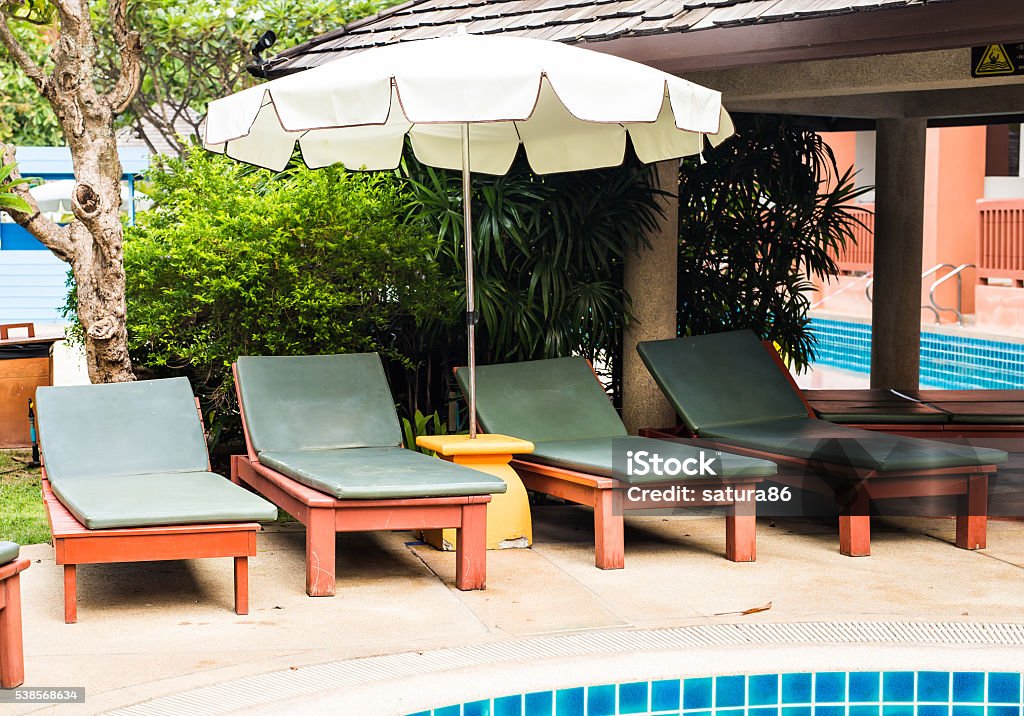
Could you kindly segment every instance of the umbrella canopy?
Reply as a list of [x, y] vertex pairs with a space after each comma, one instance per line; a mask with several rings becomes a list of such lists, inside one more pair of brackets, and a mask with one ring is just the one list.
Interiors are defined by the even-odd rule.
[[733, 134], [733, 124], [722, 106], [720, 93], [636, 62], [555, 42], [511, 36], [461, 34], [374, 48], [216, 100], [209, 105], [204, 141], [206, 148], [245, 162], [278, 171], [286, 167], [297, 145], [303, 160], [311, 169], [341, 163], [350, 169], [387, 170], [399, 167], [407, 135], [417, 159], [426, 165], [463, 171], [470, 384], [470, 435], [476, 435], [473, 270], [469, 191], [471, 171], [501, 176], [510, 169], [521, 144], [533, 172], [542, 174], [617, 166], [624, 161], [628, 134], [638, 158], [646, 164], [701, 152], [705, 136], [715, 145]]

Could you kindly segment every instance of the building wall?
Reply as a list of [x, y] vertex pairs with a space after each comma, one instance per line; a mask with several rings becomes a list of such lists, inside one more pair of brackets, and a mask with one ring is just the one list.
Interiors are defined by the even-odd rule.
[[0, 323], [33, 322], [39, 324], [59, 324], [65, 322], [59, 313], [59, 308], [64, 305], [67, 292], [65, 285], [68, 265], [55, 257], [49, 250], [0, 250]]
[[[982, 126], [929, 129], [926, 160], [924, 248], [922, 272], [942, 262], [956, 266], [977, 262], [978, 202], [998, 188], [1000, 196], [1024, 189], [1024, 178], [986, 178], [987, 155], [989, 151], [988, 129]], [[994, 328], [1024, 330], [1019, 318], [1024, 317], [1024, 289], [1006, 289], [1000, 292], [979, 286], [975, 270], [967, 269], [963, 274], [961, 310], [977, 324]], [[870, 319], [871, 306], [863, 291], [868, 278], [841, 276], [820, 287], [820, 293], [813, 299], [819, 310]], [[874, 136], [872, 132], [824, 133], [824, 138], [833, 148], [842, 169], [852, 164], [857, 170], [857, 185], [871, 185], [874, 177]], [[954, 278], [937, 288], [936, 299], [941, 306], [954, 306], [956, 302], [956, 283]], [[922, 289], [922, 305], [929, 303], [929, 290], [936, 276], [925, 279]], [[922, 310], [922, 322], [933, 323], [935, 319], [932, 311]], [[955, 321], [952, 312], [942, 312], [942, 322], [947, 323]], [[874, 201], [870, 194], [860, 200], [865, 202]], [[1018, 193], [1024, 201], [1024, 190]]]

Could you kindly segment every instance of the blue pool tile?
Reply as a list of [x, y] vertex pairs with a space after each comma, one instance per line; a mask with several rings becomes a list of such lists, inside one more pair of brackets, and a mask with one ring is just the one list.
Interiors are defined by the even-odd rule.
[[917, 716], [950, 716], [950, 707], [946, 705], [918, 705]]
[[573, 688], [560, 690], [556, 692], [556, 716], [584, 716], [585, 693], [583, 688]]
[[1021, 716], [1021, 706], [1009, 706], [1003, 705], [1001, 706], [988, 706], [987, 711], [987, 716]]
[[811, 703], [811, 697], [812, 677], [810, 673], [782, 674], [782, 704], [790, 704]]
[[491, 704], [489, 700], [484, 700], [482, 701], [470, 702], [463, 704], [463, 709], [462, 716], [491, 716]]
[[918, 683], [917, 700], [920, 702], [948, 702], [950, 699], [950, 674], [947, 672], [937, 672], [925, 671], [918, 674]]
[[779, 704], [779, 679], [778, 675], [755, 675], [748, 677], [748, 703], [751, 706]]
[[587, 716], [615, 716], [616, 710], [615, 687], [611, 685], [604, 685], [600, 686], [592, 686], [587, 689]]
[[801, 706], [797, 707], [782, 707], [782, 716], [811, 716], [813, 710], [808, 706]]
[[952, 716], [984, 716], [984, 706], [953, 705], [952, 710]]
[[523, 710], [523, 695], [518, 695], [502, 697], [494, 699], [494, 716], [522, 716]]
[[880, 672], [853, 672], [849, 674], [849, 700], [852, 703], [867, 702], [878, 702], [880, 693]]
[[461, 716], [461, 706], [456, 705], [435, 709], [434, 708], [433, 715], [436, 716]]
[[713, 713], [710, 711], [685, 711], [686, 716], [713, 716]]
[[845, 716], [846, 706], [832, 705], [826, 706], [814, 706], [814, 716]]
[[979, 703], [984, 701], [985, 677], [984, 673], [970, 672], [956, 672], [953, 676], [953, 701], [957, 703]]
[[748, 708], [747, 712], [747, 716], [779, 716], [779, 707], [762, 707], [760, 708]]
[[619, 685], [619, 714], [635, 714], [648, 712], [648, 700], [649, 682], [637, 682]]
[[713, 680], [710, 678], [685, 679], [683, 686], [683, 707], [685, 710], [696, 709], [708, 709], [712, 707], [712, 694]]
[[891, 703], [894, 702], [913, 702], [915, 699], [915, 676], [914, 672], [885, 672], [882, 679], [883, 697], [883, 701]]
[[849, 716], [880, 716], [880, 707], [877, 705], [851, 705], [849, 708]]
[[409, 716], [431, 716], [431, 715], [430, 711], [420, 711], [422, 712], [418, 712], [411, 714], [407, 715]]
[[1009, 673], [996, 672], [988, 674], [988, 704], [1021, 704], [1021, 675], [1017, 673]]
[[544, 691], [527, 694], [525, 695], [524, 704], [524, 716], [552, 716], [553, 711], [554, 695], [552, 691]]
[[721, 676], [717, 677], [715, 685], [715, 704], [716, 710], [725, 707], [745, 706], [746, 702], [745, 681], [745, 677], [741, 675], [737, 676]]
[[911, 705], [883, 705], [882, 710], [882, 716], [914, 716], [914, 707]]
[[651, 709], [654, 711], [665, 711], [679, 709], [681, 705], [680, 696], [681, 686], [679, 680], [662, 680], [651, 683]]
[[822, 672], [815, 675], [815, 703], [846, 703], [846, 672]]

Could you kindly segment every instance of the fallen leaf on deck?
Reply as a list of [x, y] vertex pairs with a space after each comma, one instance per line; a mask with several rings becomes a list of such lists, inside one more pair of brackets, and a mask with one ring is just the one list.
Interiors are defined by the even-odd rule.
[[714, 616], [732, 615], [748, 615], [762, 612], [770, 610], [773, 606], [773, 602], [768, 602], [766, 605], [739, 611], [730, 611], [718, 613], [715, 613]]

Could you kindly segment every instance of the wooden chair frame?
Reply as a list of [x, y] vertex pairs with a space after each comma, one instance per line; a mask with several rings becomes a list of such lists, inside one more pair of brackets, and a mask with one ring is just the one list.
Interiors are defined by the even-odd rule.
[[[955, 544], [961, 548], [970, 550], [986, 548], [988, 476], [996, 471], [996, 465], [989, 465], [908, 471], [879, 471], [776, 454], [717, 441], [691, 434], [684, 424], [673, 428], [647, 428], [640, 431], [643, 436], [659, 438], [691, 437], [710, 447], [738, 454], [770, 460], [784, 467], [797, 470], [801, 474], [783, 471], [770, 479], [775, 482], [824, 494], [836, 495], [836, 483], [841, 484], [846, 497], [839, 516], [840, 552], [848, 556], [870, 556], [870, 502], [879, 499], [957, 495], [956, 537]], [[772, 343], [763, 342], [765, 349], [801, 400], [811, 419], [817, 417]], [[937, 429], [931, 437], [944, 435]]]
[[[456, 557], [456, 587], [462, 591], [486, 589], [486, 508], [492, 497], [488, 494], [452, 497], [363, 500], [340, 500], [305, 485], [260, 463], [253, 447], [243, 408], [241, 412], [247, 455], [234, 455], [231, 459], [231, 478], [234, 483], [249, 487], [295, 518], [306, 527], [306, 593], [311, 597], [334, 596], [336, 591], [336, 533], [343, 532], [455, 528], [457, 532]], [[238, 384], [237, 367], [232, 365], [236, 388]]]
[[30, 566], [30, 559], [20, 558], [0, 566], [0, 688], [13, 689], [24, 683], [24, 665], [21, 606], [20, 573]]
[[[624, 511], [664, 507], [663, 504], [632, 503], [626, 508], [623, 495], [630, 486], [615, 479], [514, 458], [511, 463], [527, 489], [592, 508], [594, 512], [595, 564], [599, 569], [622, 569], [624, 565]], [[764, 480], [759, 478], [716, 479], [705, 481], [687, 481], [686, 486], [697, 489], [697, 499], [686, 506], [726, 506], [726, 557], [733, 562], [753, 562], [756, 558], [756, 505], [753, 501], [735, 502], [703, 501], [701, 493], [704, 488], [715, 488], [753, 486]]]
[[228, 557], [234, 558], [234, 610], [239, 615], [248, 615], [248, 557], [256, 556], [256, 534], [261, 528], [258, 523], [228, 523], [101, 529], [89, 529], [80, 523], [54, 495], [44, 472], [42, 495], [55, 549], [56, 564], [64, 566], [64, 607], [65, 623], [77, 622], [77, 566], [83, 564], [112, 563]]

